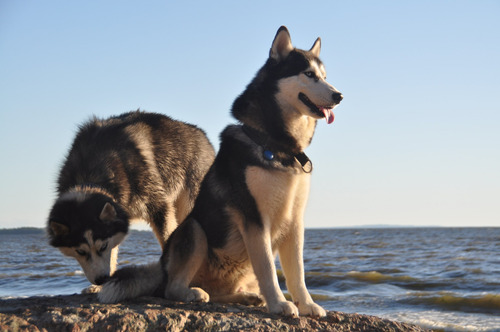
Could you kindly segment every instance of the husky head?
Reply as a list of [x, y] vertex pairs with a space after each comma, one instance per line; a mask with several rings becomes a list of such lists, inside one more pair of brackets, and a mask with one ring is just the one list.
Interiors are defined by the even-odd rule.
[[64, 194], [56, 201], [50, 213], [47, 228], [50, 244], [58, 248], [65, 255], [75, 258], [81, 266], [88, 280], [94, 284], [102, 284], [115, 270], [119, 244], [123, 241], [128, 231], [128, 216], [109, 196], [98, 193], [90, 193], [83, 191], [72, 191]]
[[315, 121], [324, 117], [328, 123], [332, 123], [334, 119], [333, 108], [338, 105], [343, 98], [342, 94], [326, 81], [326, 70], [319, 56], [322, 41], [318, 37], [309, 51], [293, 48], [289, 32], [283, 25], [277, 32], [271, 47], [268, 60], [245, 90], [235, 101], [232, 108], [232, 115], [241, 122], [262, 131], [279, 140], [287, 139], [293, 143], [295, 134], [291, 133], [290, 124], [298, 119], [303, 122], [308, 122], [308, 127], [314, 131]]

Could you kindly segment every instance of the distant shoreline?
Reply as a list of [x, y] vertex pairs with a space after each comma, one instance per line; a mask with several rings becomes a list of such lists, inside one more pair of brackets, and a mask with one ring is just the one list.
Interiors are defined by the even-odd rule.
[[[370, 229], [434, 229], [432, 228], [441, 229], [495, 229], [500, 228], [500, 226], [426, 226], [404, 225], [361, 225], [359, 226], [348, 226], [326, 227], [306, 227], [306, 230], [346, 230], [353, 229], [351, 230]], [[19, 227], [15, 228], [0, 228], [0, 233], [9, 233], [24, 234], [45, 232], [45, 228], [39, 227]], [[138, 232], [148, 232], [152, 230], [148, 229], [132, 229], [129, 231]]]
[[43, 228], [31, 227], [20, 227], [16, 228], [2, 228], [0, 229], [0, 233], [12, 233], [21, 234], [26, 233], [24, 234], [32, 233], [36, 233], [45, 232], [45, 229]]

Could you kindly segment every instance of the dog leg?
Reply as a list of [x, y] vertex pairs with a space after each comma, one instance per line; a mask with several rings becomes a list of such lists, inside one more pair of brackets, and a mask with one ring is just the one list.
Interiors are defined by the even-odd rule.
[[184, 188], [186, 189], [181, 190], [178, 195], [175, 201], [174, 200], [175, 214], [176, 220], [175, 227], [184, 221], [189, 213], [193, 208], [194, 203], [194, 199], [189, 188]]
[[117, 263], [118, 257], [119, 247], [118, 245], [111, 249], [110, 260], [110, 271], [109, 276], [113, 275], [117, 268]]
[[296, 222], [288, 237], [282, 243], [279, 248], [279, 255], [281, 264], [286, 280], [287, 289], [288, 289], [296, 306], [298, 307], [300, 315], [304, 315], [320, 317], [326, 316], [326, 311], [314, 302], [306, 288], [305, 281], [303, 259], [303, 249], [304, 233], [301, 222]]
[[166, 201], [163, 207], [157, 210], [153, 214], [153, 218], [149, 223], [152, 228], [155, 235], [163, 250], [168, 240], [168, 239], [178, 225], [179, 220], [177, 218], [176, 209], [173, 203]]
[[279, 286], [274, 260], [271, 243], [271, 237], [268, 231], [258, 226], [250, 226], [248, 232], [244, 233], [244, 241], [255, 273], [257, 278], [260, 289], [266, 301], [269, 312], [289, 316], [298, 316], [298, 311], [296, 306], [292, 303], [286, 300]]
[[205, 291], [199, 288], [189, 286], [194, 277], [202, 265], [205, 261], [207, 254], [207, 241], [204, 231], [194, 219], [186, 219], [173, 234], [167, 245], [167, 249], [162, 259], [162, 263], [167, 274], [168, 280], [165, 292], [165, 298], [185, 302], [209, 302], [209, 296]]

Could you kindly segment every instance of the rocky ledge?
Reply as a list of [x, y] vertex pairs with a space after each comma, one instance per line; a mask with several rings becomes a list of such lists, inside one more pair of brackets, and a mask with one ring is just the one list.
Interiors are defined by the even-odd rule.
[[328, 312], [328, 316], [320, 319], [303, 317], [297, 318], [287, 318], [267, 313], [263, 308], [207, 303], [179, 303], [157, 298], [147, 297], [112, 305], [99, 303], [95, 295], [69, 295], [67, 296], [20, 298], [0, 300], [0, 331], [167, 331], [239, 331], [243, 330], [258, 331], [305, 331], [309, 330], [320, 331], [425, 331], [418, 326], [381, 319], [376, 317], [356, 314], [346, 314], [338, 312]]

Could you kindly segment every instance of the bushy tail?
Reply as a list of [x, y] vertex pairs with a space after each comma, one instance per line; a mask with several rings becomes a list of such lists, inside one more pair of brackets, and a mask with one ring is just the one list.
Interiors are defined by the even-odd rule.
[[116, 271], [110, 279], [103, 285], [101, 290], [98, 294], [99, 301], [103, 303], [115, 303], [123, 300], [136, 298], [142, 296], [154, 295], [163, 283], [165, 278], [165, 273], [164, 273], [160, 262], [147, 265], [125, 267]]

